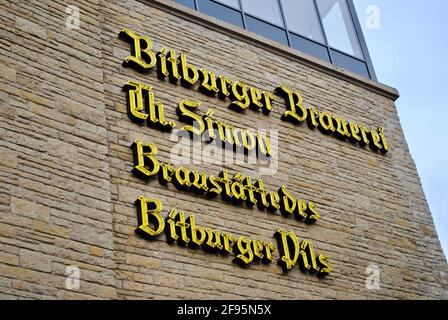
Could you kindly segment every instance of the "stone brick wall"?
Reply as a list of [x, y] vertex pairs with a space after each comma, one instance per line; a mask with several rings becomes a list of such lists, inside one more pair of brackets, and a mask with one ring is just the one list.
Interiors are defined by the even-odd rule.
[[[338, 299], [399, 299], [448, 298], [447, 267], [415, 166], [408, 149], [393, 101], [394, 90], [318, 62], [285, 48], [272, 49], [276, 44], [167, 1], [103, 0], [66, 1], [4, 1], [0, 2], [0, 138], [0, 298], [60, 299], [209, 298]], [[145, 182], [132, 175], [133, 160], [130, 145], [136, 138], [157, 144], [160, 161], [170, 162], [170, 150], [175, 144], [169, 134], [131, 122], [127, 115], [123, 86], [129, 79], [152, 85], [158, 99], [165, 105], [167, 118], [176, 121], [175, 107], [183, 98], [202, 102], [201, 112], [213, 107], [217, 119], [233, 122], [237, 127], [279, 129], [279, 168], [275, 175], [262, 177], [268, 189], [275, 190], [283, 183], [298, 197], [316, 201], [322, 217], [315, 225], [307, 225], [284, 217], [177, 190], [173, 185], [162, 186], [156, 179]], [[167, 47], [186, 54], [190, 63], [268, 91], [282, 83], [303, 93], [304, 103], [374, 128], [383, 124], [392, 149], [386, 156], [280, 120], [285, 108], [283, 99], [277, 99], [269, 116], [248, 109], [242, 114], [227, 110], [228, 102], [158, 79], [155, 72], [143, 74], [122, 65], [123, 59], [130, 54], [129, 45], [117, 36], [124, 27], [152, 38], [155, 50]], [[164, 235], [151, 242], [136, 235], [137, 217], [134, 202], [140, 194], [161, 199], [165, 212], [174, 207], [195, 215], [200, 225], [270, 242], [276, 228], [292, 230], [301, 238], [310, 239], [318, 251], [328, 255], [334, 270], [328, 277], [321, 279], [294, 269], [285, 275], [275, 263], [241, 268], [226, 257], [168, 244]], [[185, 166], [215, 175], [224, 168], [258, 177], [258, 165], [191, 165]], [[81, 15], [80, 30], [65, 28], [66, 6], [78, 5]], [[366, 289], [366, 266], [376, 264], [381, 272], [380, 289]], [[81, 273], [80, 289], [66, 289], [66, 266], [78, 266]]]

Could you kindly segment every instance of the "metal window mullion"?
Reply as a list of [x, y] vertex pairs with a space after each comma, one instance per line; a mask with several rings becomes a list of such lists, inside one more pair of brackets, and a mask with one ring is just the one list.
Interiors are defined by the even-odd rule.
[[334, 64], [333, 63], [333, 59], [331, 51], [329, 44], [324, 27], [322, 19], [320, 13], [317, 3], [317, 0], [313, 0], [313, 1], [318, 18], [320, 27], [321, 27], [322, 34], [324, 38], [324, 42], [325, 42], [330, 61], [330, 63]]
[[288, 45], [290, 47], [292, 47], [292, 43], [290, 38], [289, 31], [287, 24], [285, 15], [284, 14], [283, 7], [281, 2], [282, 2], [281, 0], [277, 0], [280, 10], [282, 21], [283, 21], [284, 29], [286, 33]]
[[348, 6], [350, 16], [351, 16], [356, 35], [363, 55], [364, 62], [366, 63], [369, 75], [371, 79], [377, 81], [376, 74], [373, 65], [362, 30], [356, 11], [354, 4], [352, 0], [347, 0], [347, 8]]
[[246, 22], [244, 9], [243, 6], [242, 0], [239, 0], [240, 8], [240, 12], [242, 16], [243, 24], [243, 28], [247, 30], [247, 26]]

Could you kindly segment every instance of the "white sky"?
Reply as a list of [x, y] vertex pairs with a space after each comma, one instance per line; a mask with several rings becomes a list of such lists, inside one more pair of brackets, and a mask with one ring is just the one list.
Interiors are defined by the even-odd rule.
[[[354, 0], [358, 15], [379, 82], [398, 88], [400, 96], [396, 103], [398, 111], [411, 153], [416, 164], [441, 242], [446, 256], [448, 255], [448, 107], [447, 101], [448, 89], [448, 21], [446, 17], [448, 10], [448, 0], [431, 0], [427, 1], [415, 0]], [[372, 5], [377, 6], [379, 10], [379, 29], [367, 27], [370, 16], [366, 9]]]

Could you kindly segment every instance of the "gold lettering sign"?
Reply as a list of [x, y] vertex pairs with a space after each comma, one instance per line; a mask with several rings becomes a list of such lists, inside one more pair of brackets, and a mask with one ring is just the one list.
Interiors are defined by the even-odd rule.
[[[229, 109], [239, 112], [244, 112], [248, 108], [268, 114], [273, 110], [272, 101], [277, 98], [273, 93], [262, 91], [256, 87], [252, 87], [240, 80], [233, 81], [223, 75], [216, 76], [215, 73], [188, 63], [186, 55], [182, 52], [177, 58], [175, 50], [161, 49], [157, 54], [152, 49], [152, 40], [147, 36], [139, 36], [129, 29], [123, 29], [119, 35], [131, 45], [131, 54], [125, 58], [123, 64], [143, 72], [147, 72], [156, 67], [158, 76], [162, 80], [168, 77], [171, 82], [176, 83], [180, 80], [181, 85], [187, 88], [196, 87], [198, 91], [210, 96], [217, 96], [221, 99], [230, 99]], [[332, 115], [325, 111], [320, 111], [314, 107], [305, 107], [302, 96], [298, 91], [294, 91], [283, 85], [279, 85], [275, 90], [276, 94], [284, 98], [287, 110], [283, 114], [281, 119], [299, 125], [303, 122], [307, 122], [310, 129], [318, 128], [324, 134], [334, 136], [342, 141], [346, 140], [361, 147], [369, 145], [372, 150], [385, 154], [391, 149], [385, 137], [383, 126], [373, 130], [361, 125], [350, 122], [341, 117]], [[160, 129], [170, 129], [175, 126], [175, 122], [166, 122], [163, 115], [163, 106], [159, 103], [152, 102], [149, 109], [151, 122], [158, 124]], [[138, 104], [129, 104], [129, 115], [132, 121], [141, 122], [147, 118], [142, 112], [142, 106]], [[137, 89], [145, 90], [149, 93], [151, 89], [141, 83], [141, 87], [136, 87], [135, 92], [129, 93], [129, 97], [142, 100], [141, 95]], [[200, 117], [191, 116], [195, 120]], [[189, 100], [184, 100], [186, 105]], [[157, 118], [157, 113], [161, 119]]]
[[144, 143], [137, 139], [131, 146], [134, 157], [134, 165], [132, 171], [136, 176], [144, 180], [157, 177], [161, 184], [173, 183], [178, 190], [193, 192], [198, 195], [203, 195], [209, 198], [221, 195], [224, 200], [234, 203], [240, 203], [245, 202], [248, 207], [256, 206], [261, 210], [267, 210], [273, 212], [280, 210], [285, 217], [294, 217], [298, 220], [311, 224], [319, 220], [320, 215], [314, 202], [296, 198], [287, 190], [286, 186], [281, 186], [278, 191], [268, 192], [263, 186], [263, 182], [260, 178], [254, 183], [251, 177], [243, 175], [238, 172], [231, 178], [227, 170], [221, 171], [217, 176], [187, 169], [183, 167], [176, 168], [166, 163], [160, 162], [156, 157], [158, 150], [154, 144], [150, 143]]
[[[312, 106], [306, 106], [300, 92], [281, 85], [276, 88], [274, 93], [263, 91], [240, 80], [232, 80], [224, 75], [217, 75], [212, 71], [191, 64], [186, 55], [164, 47], [157, 52], [153, 51], [153, 42], [147, 35], [140, 36], [130, 29], [123, 29], [119, 36], [130, 44], [131, 54], [124, 58], [123, 65], [145, 73], [155, 69], [160, 80], [178, 83], [187, 88], [195, 89], [206, 95], [229, 101], [228, 109], [243, 113], [249, 109], [269, 115], [273, 109], [272, 103], [278, 96], [284, 99], [287, 108], [280, 119], [298, 126], [305, 122], [310, 129], [317, 129], [323, 133], [362, 147], [369, 145], [372, 150], [385, 154], [391, 149], [382, 126], [375, 130]], [[141, 195], [136, 201], [138, 226], [135, 232], [150, 240], [165, 233], [166, 240], [188, 248], [201, 248], [210, 254], [233, 255], [233, 261], [243, 267], [255, 263], [271, 264], [275, 258], [285, 273], [295, 268], [321, 277], [330, 274], [333, 269], [326, 255], [317, 254], [311, 241], [299, 238], [293, 231], [277, 230], [273, 235], [277, 243], [240, 236], [200, 225], [194, 215], [187, 216], [182, 210], [172, 208], [166, 216], [162, 216], [163, 206], [159, 200]], [[181, 167], [175, 167], [156, 158], [158, 150], [154, 144], [136, 139], [131, 146], [134, 160], [132, 172], [141, 179], [146, 180], [157, 177], [161, 185], [172, 183], [177, 189], [212, 198], [220, 195], [223, 200], [238, 204], [244, 203], [249, 208], [254, 206], [273, 213], [280, 212], [282, 216], [309, 224], [315, 224], [321, 217], [315, 202], [297, 198], [284, 184], [276, 190], [266, 190], [262, 179], [255, 180], [237, 171], [232, 177], [227, 170], [222, 170], [217, 176]], [[183, 124], [180, 128], [191, 136], [203, 136], [207, 142], [215, 141], [248, 151], [255, 150], [268, 158], [272, 155], [271, 141], [266, 135], [239, 128], [233, 124], [220, 121], [213, 116], [215, 110], [209, 109], [201, 116], [197, 111], [202, 103], [184, 98], [180, 100], [175, 112]], [[136, 81], [128, 81], [125, 86], [128, 116], [130, 120], [140, 125], [145, 124], [160, 130], [169, 131], [178, 126], [177, 122], [166, 119], [164, 105], [156, 99], [154, 87]]]
[[279, 252], [278, 263], [286, 273], [296, 266], [303, 271], [320, 276], [327, 275], [333, 270], [325, 255], [316, 255], [312, 243], [306, 239], [300, 242], [295, 232], [278, 230], [275, 234], [277, 241], [278, 250], [274, 243], [252, 239], [243, 236], [237, 237], [231, 234], [199, 225], [194, 215], [186, 216], [184, 212], [173, 208], [164, 219], [162, 215], [163, 205], [159, 200], [152, 198], [148, 199], [140, 195], [135, 203], [137, 207], [139, 225], [135, 231], [149, 239], [153, 239], [164, 232], [169, 243], [176, 243], [180, 246], [195, 249], [201, 248], [210, 254], [234, 255], [233, 261], [242, 267], [261, 262], [266, 265], [272, 263], [275, 259], [275, 255]]
[[276, 89], [276, 93], [285, 99], [287, 109], [282, 116], [282, 120], [290, 122], [299, 125], [303, 122], [307, 122], [309, 127], [312, 129], [318, 128], [323, 133], [329, 135], [333, 135], [341, 140], [347, 140], [354, 144], [358, 144], [362, 146], [369, 144], [370, 148], [375, 151], [379, 150], [384, 154], [389, 151], [389, 145], [383, 133], [383, 128], [381, 127], [376, 130], [371, 130], [363, 126], [348, 122], [343, 118], [331, 115], [327, 112], [323, 111], [319, 111], [314, 107], [307, 108], [303, 105], [302, 96], [298, 91], [293, 91], [285, 86], [280, 86]]

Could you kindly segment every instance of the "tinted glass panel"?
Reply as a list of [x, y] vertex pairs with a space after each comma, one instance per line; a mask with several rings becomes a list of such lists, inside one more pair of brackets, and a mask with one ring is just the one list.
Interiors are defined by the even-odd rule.
[[297, 35], [290, 33], [291, 45], [294, 48], [300, 51], [311, 55], [315, 57], [319, 58], [328, 62], [330, 62], [328, 51], [327, 47], [319, 44]]
[[293, 31], [307, 38], [324, 43], [324, 39], [316, 9], [314, 2], [314, 0], [281, 0], [282, 6], [286, 21], [286, 24], [289, 30]]
[[264, 20], [271, 23], [283, 26], [283, 22], [282, 19], [279, 5], [277, 0], [242, 0], [243, 6], [245, 12], [255, 16]]
[[287, 37], [285, 31], [280, 28], [274, 26], [251, 17], [246, 15], [246, 25], [248, 30], [254, 32], [278, 42], [288, 45]]
[[[363, 55], [364, 41], [361, 33], [359, 39], [357, 32], [359, 25], [356, 18], [352, 2], [347, 0], [196, 0], [196, 9], [204, 13], [239, 27], [244, 28], [284, 45], [288, 45], [302, 52], [358, 74], [375, 80], [374, 71], [370, 69], [371, 65], [370, 59], [367, 63]], [[195, 0], [173, 0], [176, 2], [195, 9]], [[245, 25], [243, 19], [243, 14], [245, 18]]]
[[215, 0], [215, 1], [223, 3], [235, 8], [240, 9], [240, 7], [239, 0]]
[[341, 53], [334, 50], [331, 50], [332, 57], [333, 61], [333, 64], [340, 67], [348, 70], [365, 77], [369, 79], [369, 74], [366, 63], [362, 61], [356, 59], [350, 56]]
[[174, 0], [174, 1], [183, 5], [189, 7], [193, 9], [195, 9], [194, 0]]
[[200, 11], [237, 26], [243, 28], [242, 16], [240, 12], [236, 10], [231, 9], [227, 7], [212, 1], [208, 0], [198, 0], [198, 7], [199, 11]]
[[346, 0], [317, 0], [319, 10], [325, 30], [328, 42], [330, 46], [360, 58], [362, 58], [362, 54], [360, 46]]

